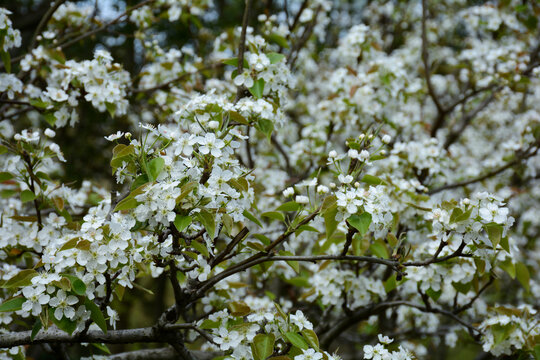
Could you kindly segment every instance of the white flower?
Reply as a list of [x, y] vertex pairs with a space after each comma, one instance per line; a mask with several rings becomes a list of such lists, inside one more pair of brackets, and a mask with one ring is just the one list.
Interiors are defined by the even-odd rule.
[[284, 197], [288, 197], [293, 196], [295, 191], [294, 192], [294, 188], [290, 187], [288, 187], [288, 188], [284, 190], [282, 194], [283, 194]]
[[306, 196], [301, 195], [297, 195], [295, 199], [296, 202], [300, 204], [308, 204], [309, 202], [309, 198]]
[[300, 331], [305, 328], [306, 329], [312, 330], [313, 326], [311, 322], [306, 318], [301, 310], [297, 310], [295, 315], [290, 315], [290, 321], [298, 327]]
[[234, 83], [236, 86], [240, 86], [244, 85], [245, 87], [250, 88], [254, 85], [254, 81], [251, 76], [250, 73], [246, 70], [241, 74], [237, 75], [234, 79]]
[[53, 143], [48, 146], [51, 151], [55, 154], [60, 161], [65, 162], [66, 162], [66, 160], [63, 155], [62, 151], [60, 149], [59, 145], [55, 143]]
[[318, 360], [323, 358], [323, 354], [315, 351], [316, 350], [309, 348], [311, 349], [303, 350], [303, 354], [295, 356], [294, 359], [295, 360]]
[[219, 345], [221, 350], [225, 351], [238, 346], [242, 339], [239, 332], [233, 330], [233, 331], [229, 332], [226, 328], [222, 327], [218, 331], [218, 337], [214, 337], [214, 342]]
[[116, 131], [118, 132], [115, 134], [110, 135], [105, 137], [105, 139], [109, 141], [113, 141], [122, 137], [123, 135], [124, 137], [124, 133], [120, 131]]
[[78, 303], [78, 298], [72, 295], [67, 296], [64, 290], [58, 290], [56, 297], [54, 297], [50, 300], [49, 305], [55, 308], [54, 315], [56, 319], [61, 320], [64, 315], [67, 319], [72, 319], [75, 315], [75, 309], [71, 305]]
[[222, 139], [216, 138], [216, 135], [212, 133], [208, 133], [203, 137], [198, 137], [196, 141], [200, 144], [199, 151], [203, 154], [210, 154], [215, 157], [218, 157], [222, 155], [221, 149], [225, 146], [225, 142]]
[[386, 144], [390, 143], [391, 139], [391, 137], [390, 136], [386, 134], [386, 136], [385, 134], [382, 138], [382, 142], [385, 144]]
[[58, 102], [62, 102], [67, 101], [69, 97], [65, 91], [61, 89], [49, 86], [46, 91], [43, 93], [52, 100]]
[[353, 181], [353, 177], [350, 175], [346, 175], [340, 174], [338, 177], [338, 179], [341, 183], [346, 184], [348, 184], [352, 182]]
[[47, 128], [44, 132], [44, 135], [50, 138], [53, 138], [54, 137], [56, 133], [51, 129]]
[[393, 339], [392, 339], [387, 336], [383, 336], [382, 334], [378, 334], [378, 338], [380, 343], [387, 344], [389, 344], [393, 342]]

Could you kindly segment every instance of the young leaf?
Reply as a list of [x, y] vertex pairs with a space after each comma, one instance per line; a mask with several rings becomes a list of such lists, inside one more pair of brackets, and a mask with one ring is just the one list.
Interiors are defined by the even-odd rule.
[[292, 332], [287, 332], [284, 334], [287, 340], [294, 346], [301, 349], [306, 350], [310, 347], [309, 346], [305, 339], [300, 335], [296, 333]]
[[31, 341], [33, 341], [35, 337], [41, 329], [43, 325], [42, 324], [41, 319], [38, 317], [36, 320], [36, 321], [33, 326], [31, 334]]
[[253, 86], [249, 89], [250, 93], [257, 99], [258, 99], [262, 98], [262, 94], [263, 96], [265, 82], [263, 78], [260, 78], [255, 81]]
[[256, 224], [260, 227], [262, 228], [263, 227], [261, 222], [252, 214], [249, 211], [245, 210], [244, 209], [243, 215], [248, 219]]
[[192, 217], [190, 216], [185, 216], [177, 214], [174, 221], [174, 224], [176, 228], [179, 232], [181, 232], [187, 228], [192, 222]]
[[27, 286], [31, 284], [31, 279], [39, 274], [35, 270], [31, 269], [26, 269], [21, 271], [5, 282], [1, 287], [4, 288], [14, 288], [18, 287]]
[[107, 325], [104, 317], [103, 314], [98, 306], [92, 301], [87, 298], [85, 298], [85, 302], [84, 303], [86, 308], [90, 311], [91, 315], [90, 316], [93, 321], [99, 326], [101, 330], [105, 333], [107, 332]]
[[530, 275], [527, 267], [524, 263], [518, 262], [515, 266], [516, 272], [516, 276], [519, 281], [524, 288], [525, 288], [527, 292], [530, 292], [530, 287], [529, 283], [530, 279]]
[[22, 191], [20, 196], [23, 203], [25, 202], [32, 201], [36, 198], [36, 195], [30, 190], [25, 190], [23, 191]]
[[82, 280], [75, 276], [68, 274], [63, 274], [61, 275], [69, 279], [71, 283], [71, 289], [78, 295], [85, 295], [86, 291], [86, 285]]
[[313, 330], [307, 329], [303, 329], [301, 332], [304, 338], [308, 343], [308, 344], [316, 350], [319, 351], [319, 342], [318, 338], [316, 334]]
[[356, 229], [358, 230], [361, 235], [365, 235], [367, 232], [371, 223], [372, 219], [372, 217], [370, 213], [365, 212], [360, 215], [351, 215], [347, 220], [348, 223]]
[[275, 338], [273, 334], [257, 334], [253, 339], [251, 346], [253, 358], [255, 360], [265, 360], [273, 353], [274, 349]]
[[215, 215], [206, 210], [201, 211], [195, 215], [198, 221], [203, 225], [211, 239], [214, 239], [216, 223], [215, 225]]
[[157, 178], [161, 172], [164, 166], [165, 162], [163, 158], [160, 157], [152, 159], [148, 164], [147, 167], [147, 171], [148, 177], [151, 182], [156, 181]]
[[265, 55], [269, 58], [271, 64], [274, 64], [280, 61], [285, 58], [285, 55], [279, 53], [273, 52], [269, 53]]
[[273, 211], [271, 212], [266, 212], [261, 214], [262, 217], [266, 217], [271, 219], [278, 220], [283, 222], [285, 221], [285, 217], [281, 212]]
[[500, 242], [502, 237], [503, 230], [503, 226], [499, 224], [492, 223], [490, 224], [483, 225], [493, 246], [494, 250]]
[[27, 300], [23, 297], [16, 297], [3, 302], [0, 306], [0, 312], [10, 312], [19, 310], [22, 308], [22, 304]]

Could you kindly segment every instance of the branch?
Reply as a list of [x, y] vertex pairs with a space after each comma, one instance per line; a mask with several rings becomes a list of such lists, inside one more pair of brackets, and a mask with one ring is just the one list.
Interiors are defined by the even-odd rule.
[[57, 0], [48, 10], [43, 17], [37, 27], [33, 35], [32, 39], [30, 43], [29, 50], [30, 51], [35, 48], [37, 38], [41, 33], [43, 29], [51, 18], [56, 10], [67, 0]]
[[[106, 357], [107, 360], [174, 360], [178, 359], [178, 355], [174, 349], [170, 347], [165, 348], [151, 349], [138, 350], [132, 351], [116, 354]], [[210, 360], [223, 354], [220, 353], [212, 352], [207, 352], [192, 350], [191, 353], [196, 359], [201, 360]]]
[[503, 87], [498, 87], [500, 88], [496, 89], [475, 108], [463, 116], [460, 127], [456, 130], [450, 133], [447, 138], [444, 144], [444, 149], [449, 149], [450, 145], [457, 141], [462, 133], [463, 133], [465, 129], [479, 113], [483, 110], [495, 99], [495, 93]]
[[537, 140], [535, 143], [530, 145], [529, 148], [524, 151], [523, 154], [516, 154], [516, 158], [508, 163], [485, 174], [469, 180], [445, 185], [429, 190], [427, 193], [431, 195], [445, 190], [452, 189], [465, 186], [482, 181], [497, 175], [519, 163], [524, 160], [533, 156], [538, 152], [538, 147], [540, 144], [540, 140]]
[[[201, 330], [197, 328], [194, 324], [189, 323], [185, 324], [174, 324], [166, 325], [160, 328], [152, 327], [130, 329], [118, 330], [109, 330], [105, 334], [100, 330], [91, 330], [82, 335], [78, 333], [69, 334], [55, 327], [51, 327], [46, 330], [41, 330], [32, 341], [31, 336], [31, 331], [15, 332], [3, 333], [0, 339], [0, 348], [8, 348], [23, 345], [29, 345], [47, 343], [51, 344], [74, 343], [101, 343], [116, 344], [139, 343], [163, 343], [177, 339], [178, 330], [194, 330], [201, 334]], [[208, 336], [201, 335], [206, 338]]]
[[436, 120], [431, 130], [431, 136], [435, 136], [435, 135], [439, 128], [443, 125], [445, 116], [447, 112], [444, 108], [439, 99], [436, 93], [433, 85], [431, 79], [431, 70], [429, 60], [428, 47], [427, 32], [426, 28], [427, 16], [427, 0], [422, 0], [422, 17], [421, 21], [422, 59], [425, 73], [427, 88], [428, 86], [428, 92], [438, 111], [438, 115]]
[[473, 304], [486, 289], [492, 284], [494, 280], [494, 276], [491, 276], [489, 280], [478, 292], [468, 303], [460, 307], [453, 310], [453, 314], [458, 314], [471, 308]]
[[442, 250], [446, 244], [445, 242], [441, 242], [437, 251], [434, 256], [430, 259], [425, 261], [411, 262], [406, 262], [401, 265], [404, 266], [416, 266], [414, 267], [426, 266], [435, 263], [443, 262], [456, 257], [469, 257], [472, 255], [467, 254], [463, 254], [463, 251], [467, 243], [462, 242], [458, 248], [453, 253], [443, 257], [437, 257]]
[[[249, 14], [251, 10], [252, 0], [245, 0], [245, 7], [243, 16], [242, 25], [241, 35], [238, 53], [238, 57], [237, 74], [240, 75], [243, 71], [246, 35], [249, 18]], [[237, 87], [237, 92], [236, 97], [234, 103], [238, 102], [242, 96], [243, 90], [243, 86]]]
[[248, 235], [249, 231], [247, 227], [243, 227], [240, 231], [231, 241], [222, 252], [217, 255], [211, 262], [210, 264], [212, 268], [214, 267], [224, 260], [225, 256], [232, 252], [232, 251], [236, 246], [239, 242], [240, 242]]

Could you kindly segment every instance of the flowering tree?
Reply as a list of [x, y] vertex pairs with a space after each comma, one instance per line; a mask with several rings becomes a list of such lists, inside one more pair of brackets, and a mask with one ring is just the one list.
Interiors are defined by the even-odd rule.
[[[102, 12], [99, 3], [57, 0], [46, 6], [26, 37], [13, 25], [23, 19], [0, 7], [0, 54], [4, 64], [0, 76], [0, 359], [35, 357], [50, 351], [58, 358], [165, 359], [393, 359], [475, 357], [540, 358], [539, 302], [540, 160], [540, 4], [534, 1], [337, 1], [321, 0], [244, 2], [149, 0]], [[101, 166], [104, 151], [108, 154], [106, 171], [80, 182], [70, 182], [69, 169]], [[148, 313], [149, 324], [135, 327], [127, 320]], [[239, 20], [229, 24], [233, 9], [241, 9]], [[155, 284], [166, 284], [171, 293], [157, 291]], [[62, 145], [70, 137], [75, 140], [68, 152]], [[15, 7], [34, 6], [32, 0], [15, 3]], [[104, 125], [88, 131], [91, 120]], [[122, 55], [130, 44], [132, 59]], [[137, 297], [150, 300], [136, 307]]]

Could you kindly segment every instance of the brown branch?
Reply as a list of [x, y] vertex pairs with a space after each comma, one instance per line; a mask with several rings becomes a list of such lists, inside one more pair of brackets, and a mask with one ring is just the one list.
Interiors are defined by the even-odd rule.
[[468, 303], [460, 307], [453, 310], [453, 314], [458, 314], [471, 308], [473, 304], [479, 297], [493, 282], [495, 278], [492, 275], [489, 280], [478, 292]]
[[443, 257], [437, 257], [442, 250], [446, 243], [442, 241], [437, 251], [433, 257], [426, 261], [408, 262], [403, 263], [402, 266], [416, 266], [414, 267], [426, 266], [435, 263], [443, 262], [456, 257], [469, 257], [472, 255], [467, 254], [463, 254], [463, 251], [467, 243], [462, 242], [458, 248], [453, 253]]
[[33, 35], [29, 48], [29, 52], [33, 49], [35, 48], [37, 39], [38, 37], [41, 33], [43, 29], [47, 24], [49, 20], [50, 20], [54, 13], [66, 0], [57, 0], [48, 10], [42, 18], [37, 27]]
[[[444, 144], [444, 149], [448, 149], [453, 143], [457, 141], [464, 131], [466, 127], [470, 125], [473, 119], [483, 110], [495, 99], [495, 95], [498, 90], [496, 89], [487, 97], [475, 108], [469, 112], [464, 115], [461, 121], [459, 128], [449, 134]], [[501, 89], [502, 87], [497, 88]]]
[[428, 45], [426, 24], [427, 20], [428, 13], [427, 4], [427, 0], [422, 0], [422, 8], [421, 31], [421, 41], [422, 39], [421, 52], [422, 60], [425, 72], [426, 82], [428, 89], [428, 93], [435, 105], [438, 111], [438, 115], [434, 124], [431, 130], [431, 136], [435, 136], [439, 128], [444, 124], [446, 112], [437, 95], [431, 80], [431, 67], [429, 62]]
[[501, 173], [519, 163], [524, 160], [533, 156], [538, 152], [538, 148], [540, 140], [538, 140], [533, 144], [521, 154], [519, 153], [516, 154], [516, 158], [508, 163], [485, 174], [465, 181], [445, 185], [429, 190], [427, 194], [434, 194], [445, 190], [457, 188], [465, 186], [482, 181], [497, 175]]
[[[237, 75], [241, 75], [243, 71], [243, 66], [245, 50], [246, 35], [250, 14], [252, 4], [252, 0], [245, 0], [245, 7], [243, 16], [242, 25], [241, 36], [239, 45], [238, 56]], [[244, 87], [240, 85], [237, 89], [236, 97], [234, 103], [238, 102], [241, 98], [244, 91]]]
[[248, 235], [249, 231], [247, 227], [243, 227], [240, 231], [231, 241], [222, 252], [217, 255], [211, 262], [210, 264], [212, 268], [213, 268], [223, 261], [226, 256], [227, 255], [232, 252], [235, 247]]

